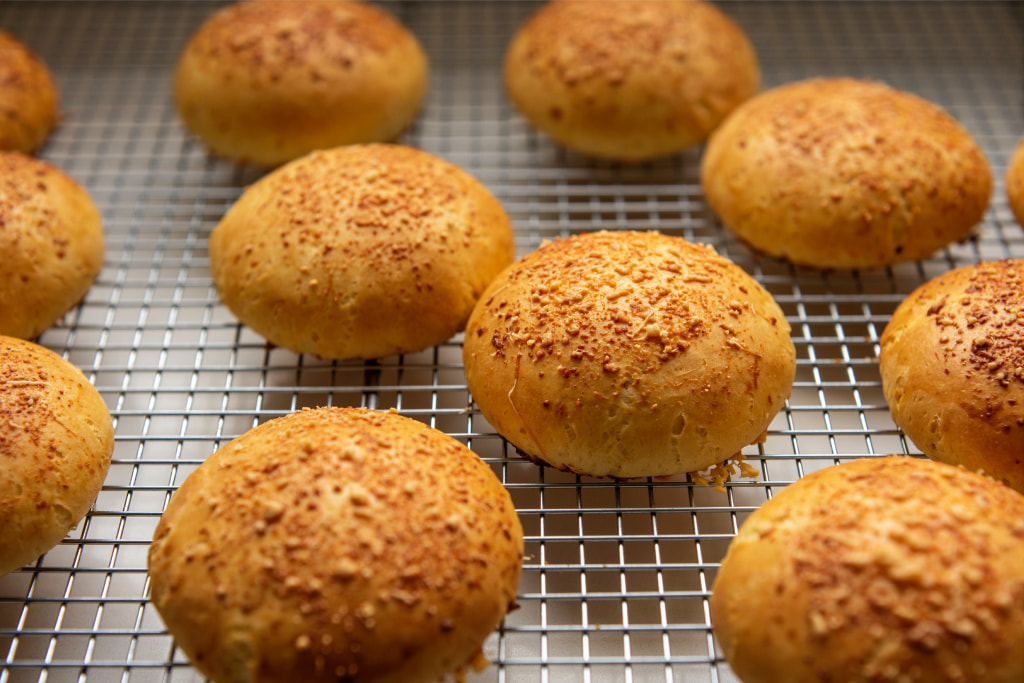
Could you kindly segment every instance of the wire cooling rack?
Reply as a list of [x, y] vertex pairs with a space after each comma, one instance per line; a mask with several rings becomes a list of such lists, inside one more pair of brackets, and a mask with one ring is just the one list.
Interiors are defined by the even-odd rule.
[[793, 328], [799, 366], [791, 400], [771, 426], [765, 443], [744, 451], [760, 477], [733, 479], [722, 494], [679, 477], [661, 481], [613, 482], [569, 475], [522, 461], [470, 405], [461, 364], [461, 336], [425, 352], [366, 363], [333, 363], [268, 347], [219, 303], [208, 272], [207, 237], [225, 210], [260, 172], [209, 157], [177, 121], [169, 93], [170, 71], [187, 37], [219, 4], [211, 2], [1, 2], [0, 25], [42, 54], [57, 78], [65, 118], [41, 155], [85, 184], [104, 215], [107, 240], [105, 267], [83, 303], [38, 340], [80, 367], [101, 391], [117, 424], [113, 466], [92, 511], [67, 539], [34, 564], [0, 579], [0, 681], [185, 681], [198, 679], [149, 602], [145, 557], [153, 529], [172, 492], [213, 450], [262, 421], [308, 406], [332, 404], [396, 409], [461, 439], [488, 461], [512, 494], [527, 535], [525, 568], [516, 610], [487, 642], [485, 651], [494, 664], [473, 681], [736, 681], [715, 645], [706, 603], [718, 564], [737, 528], [758, 504], [806, 473], [853, 457], [916, 452], [888, 417], [876, 366], [877, 340], [895, 306], [917, 285], [948, 269], [986, 259], [1024, 256], [1024, 230], [1013, 222], [1002, 179], [1013, 147], [1024, 131], [1024, 5], [1018, 2], [719, 2], [747, 30], [759, 53], [766, 87], [818, 74], [878, 78], [939, 103], [966, 125], [985, 151], [997, 179], [991, 205], [975, 236], [922, 262], [856, 272], [820, 272], [757, 256], [722, 229], [701, 198], [698, 180], [699, 149], [634, 167], [593, 161], [560, 149], [523, 122], [504, 97], [499, 71], [505, 44], [536, 4], [498, 1], [384, 2], [420, 37], [433, 63], [428, 106], [403, 140], [461, 165], [491, 188], [512, 216], [520, 255], [548, 238], [598, 229], [655, 229], [712, 244], [763, 283], [781, 304]]

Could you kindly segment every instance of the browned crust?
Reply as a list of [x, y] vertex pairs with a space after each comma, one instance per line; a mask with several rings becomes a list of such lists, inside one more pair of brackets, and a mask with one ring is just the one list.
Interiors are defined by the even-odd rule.
[[58, 122], [58, 95], [54, 81], [46, 65], [34, 52], [11, 35], [0, 30], [0, 150], [8, 150], [31, 154], [41, 147]]
[[739, 268], [710, 249], [656, 233], [602, 232], [582, 235], [545, 244], [504, 271], [486, 290], [467, 324], [463, 355], [469, 388], [482, 413], [501, 434], [530, 456], [564, 470], [624, 478], [667, 475], [702, 469], [729, 457], [760, 437], [789, 394], [795, 371], [795, 354], [785, 316], [766, 291]]
[[156, 530], [149, 556], [153, 601], [175, 638], [197, 669], [217, 681], [262, 680], [345, 681], [432, 681], [468, 663], [514, 601], [522, 565], [523, 533], [508, 493], [487, 465], [458, 441], [409, 418], [359, 409], [323, 408], [299, 412], [261, 425], [224, 446], [191, 475], [173, 497]]
[[880, 369], [884, 392], [895, 422], [928, 457], [982, 471], [1024, 493], [1024, 260], [1018, 259], [984, 263], [961, 268], [940, 276], [916, 289], [897, 309], [881, 337]]
[[1024, 497], [1002, 485], [962, 469], [921, 459], [889, 457], [862, 459], [816, 472], [787, 487], [750, 516], [732, 542], [715, 581], [709, 607], [715, 634], [731, 667], [745, 683], [847, 681], [851, 683], [968, 683], [977, 681], [1012, 683], [1024, 678], [1024, 511]]
[[799, 263], [824, 268], [861, 268], [927, 257], [940, 248], [968, 236], [988, 207], [992, 184], [991, 171], [979, 148], [966, 130], [938, 106], [913, 95], [876, 83], [851, 79], [814, 79], [782, 86], [755, 97], [736, 110], [709, 140], [702, 163], [702, 186], [708, 202], [727, 226], [758, 250]]
[[443, 342], [461, 329], [482, 289], [515, 257], [511, 225], [499, 202], [479, 182], [454, 165], [419, 150], [393, 145], [364, 145], [317, 152], [282, 167], [247, 189], [210, 236], [210, 258], [214, 281], [226, 305], [243, 321], [276, 345], [329, 358], [368, 358], [415, 351]]
[[0, 576], [31, 562], [55, 545], [85, 516], [99, 492], [108, 469], [113, 448], [113, 430], [110, 415], [100, 395], [79, 370], [51, 351], [24, 340], [0, 335]]
[[1018, 222], [1024, 227], [1024, 138], [1022, 138], [1015, 149], [1010, 161], [1005, 178], [1006, 193], [1009, 205]]
[[674, 153], [702, 141], [734, 107], [755, 93], [759, 86], [759, 69], [752, 45], [739, 27], [713, 5], [696, 0], [556, 0], [543, 6], [515, 35], [505, 56], [504, 77], [510, 98], [529, 121], [566, 146], [596, 156], [633, 161]]
[[85, 296], [102, 267], [104, 252], [104, 238], [100, 215], [86, 191], [65, 173], [46, 163], [15, 152], [0, 152], [0, 298], [0, 334], [29, 339], [38, 336]]
[[345, 144], [392, 141], [412, 122], [427, 92], [428, 60], [414, 35], [386, 12], [370, 4], [348, 0], [246, 0], [219, 11], [198, 29], [183, 51], [175, 72], [174, 91], [178, 110], [187, 127], [215, 153], [232, 159], [268, 166], [278, 165], [311, 151]]

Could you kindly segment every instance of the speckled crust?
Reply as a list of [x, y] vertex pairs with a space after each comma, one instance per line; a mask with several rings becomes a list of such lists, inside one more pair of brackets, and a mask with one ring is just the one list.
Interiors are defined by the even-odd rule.
[[104, 239], [101, 217], [87, 192], [71, 178], [55, 167], [17, 152], [0, 152], [0, 298], [0, 334], [29, 339], [36, 337], [55, 322], [85, 295], [102, 268], [104, 252]]
[[1010, 161], [1005, 178], [1006, 193], [1009, 205], [1018, 222], [1024, 227], [1024, 137], [1018, 144]]
[[15, 151], [31, 154], [41, 147], [58, 122], [58, 94], [52, 76], [43, 61], [26, 46], [9, 34], [0, 30], [0, 150]]
[[312, 151], [346, 144], [392, 141], [414, 120], [427, 91], [429, 61], [415, 37], [391, 15], [370, 4], [348, 0], [246, 0], [219, 11], [198, 29], [183, 51], [174, 75], [174, 92], [178, 110], [187, 127], [217, 155], [265, 166], [275, 166]]
[[1024, 496], [986, 478], [945, 464], [903, 457], [865, 458], [815, 472], [781, 491], [748, 518], [731, 544], [714, 584], [709, 607], [715, 634], [731, 667], [744, 683], [821, 683], [829, 680], [856, 683], [1018, 683], [1024, 676]]
[[197, 469], [175, 493], [157, 527], [149, 555], [152, 599], [172, 634], [197, 669], [219, 683], [271, 681], [428, 682], [469, 664], [515, 599], [522, 566], [523, 533], [509, 495], [487, 465], [459, 442], [412, 419], [361, 409], [324, 408], [299, 412], [261, 425], [224, 446]]
[[540, 9], [515, 35], [505, 57], [504, 74], [508, 95], [526, 118], [560, 143], [590, 155], [632, 161], [671, 154], [703, 141], [728, 113], [759, 89], [760, 73], [753, 46], [739, 27], [711, 4], [698, 0], [554, 0]]
[[965, 238], [984, 215], [991, 194], [992, 178], [988, 163], [967, 131], [939, 107], [918, 97], [877, 83], [842, 78], [799, 81], [763, 93], [740, 106], [710, 138], [702, 162], [702, 186], [708, 202], [725, 224], [756, 249], [801, 264], [824, 268], [864, 268], [924, 258], [950, 243]]
[[101, 396], [78, 369], [51, 351], [34, 343], [0, 335], [0, 576], [32, 562], [59, 542], [87, 513], [100, 490], [109, 467], [113, 446], [113, 431], [111, 417]]
[[246, 190], [210, 236], [210, 257], [214, 280], [224, 302], [243, 321], [276, 345], [329, 358], [368, 358], [415, 351], [443, 342], [461, 329], [482, 289], [515, 257], [511, 223], [498, 201], [477, 181], [457, 167], [424, 152], [400, 146], [366, 145], [315, 152], [279, 169]]
[[880, 369], [883, 387], [894, 421], [928, 457], [985, 473], [1024, 493], [1024, 259], [975, 264], [946, 273], [919, 287], [898, 308], [881, 336]]
[[770, 295], [741, 269], [708, 248], [652, 232], [598, 232], [547, 243], [503, 272], [483, 294], [467, 325], [463, 352], [468, 384], [476, 404], [495, 429], [530, 457], [558, 468], [595, 476], [626, 478], [669, 475], [702, 469], [727, 459], [760, 438], [789, 395], [795, 372], [795, 352], [785, 317]]

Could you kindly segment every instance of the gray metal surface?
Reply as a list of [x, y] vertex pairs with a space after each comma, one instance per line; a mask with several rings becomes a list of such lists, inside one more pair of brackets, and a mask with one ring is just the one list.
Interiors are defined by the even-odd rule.
[[563, 151], [529, 127], [504, 98], [499, 72], [505, 44], [536, 2], [385, 2], [420, 37], [433, 63], [428, 106], [403, 140], [458, 163], [489, 186], [513, 217], [520, 254], [547, 238], [603, 228], [656, 229], [714, 245], [768, 287], [788, 315], [799, 356], [793, 397], [771, 426], [766, 443], [744, 450], [760, 477], [733, 479], [722, 494], [679, 477], [661, 481], [612, 482], [569, 475], [522, 461], [471, 407], [461, 364], [461, 337], [421, 353], [364, 363], [331, 363], [268, 347], [219, 303], [208, 273], [206, 238], [227, 207], [259, 172], [209, 157], [177, 120], [168, 88], [174, 61], [187, 38], [217, 2], [0, 2], [0, 26], [40, 52], [57, 77], [65, 119], [41, 155], [86, 185], [104, 216], [108, 244], [104, 269], [83, 303], [38, 340], [79, 366], [101, 391], [117, 424], [114, 464], [91, 513], [63, 542], [33, 565], [0, 579], [0, 681], [183, 681], [197, 678], [149, 603], [145, 557], [152, 531], [171, 493], [212, 451], [257, 423], [308, 406], [329, 404], [395, 408], [463, 440], [490, 463], [512, 494], [527, 535], [527, 555], [518, 608], [486, 643], [492, 666], [472, 681], [735, 681], [714, 643], [706, 602], [718, 564], [739, 523], [773, 492], [811, 471], [848, 458], [916, 451], [892, 425], [876, 369], [878, 338], [894, 307], [916, 286], [950, 268], [985, 259], [1024, 256], [1024, 229], [1013, 222], [1002, 183], [1010, 153], [1024, 129], [1024, 7], [1018, 2], [720, 2], [749, 33], [759, 53], [766, 87], [814, 75], [850, 75], [884, 80], [941, 104], [973, 132], [993, 167], [997, 182], [990, 207], [975, 237], [921, 262], [857, 272], [820, 272], [757, 256], [723, 229], [701, 199], [697, 173], [700, 149], [636, 167], [597, 162]]

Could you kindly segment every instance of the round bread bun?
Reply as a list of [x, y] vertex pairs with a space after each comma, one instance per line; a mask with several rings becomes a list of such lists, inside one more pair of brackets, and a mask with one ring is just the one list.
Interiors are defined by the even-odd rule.
[[915, 683], [1018, 683], [1024, 679], [1024, 504], [1023, 496], [985, 477], [944, 464], [906, 457], [869, 457], [820, 470], [788, 486], [750, 515], [732, 542], [718, 572], [710, 601], [711, 622], [726, 659], [743, 683], [819, 683], [823, 681]]
[[784, 314], [768, 293], [744, 271], [709, 248], [653, 232], [598, 232], [548, 242], [510, 267], [490, 285], [471, 315], [465, 334], [464, 360], [469, 390], [485, 418], [529, 459], [580, 474], [620, 478], [663, 476], [701, 470], [726, 460], [760, 438], [789, 395], [795, 374], [795, 353]]
[[726, 225], [757, 250], [800, 264], [823, 268], [865, 268], [924, 258], [950, 243], [965, 238], [982, 218], [991, 196], [992, 178], [986, 159], [966, 129], [935, 104], [875, 82], [838, 78], [801, 81], [766, 91], [739, 107], [710, 138], [702, 162], [702, 186], [708, 203]]
[[54, 81], [45, 63], [26, 46], [9, 34], [0, 30], [0, 150], [15, 151], [31, 154], [41, 147], [58, 122], [58, 95]]
[[0, 334], [31, 339], [41, 334], [84, 297], [102, 268], [104, 252], [104, 240], [101, 216], [86, 191], [58, 168], [16, 152], [0, 152], [0, 301]]
[[1006, 192], [1009, 205], [1018, 222], [1024, 227], [1024, 138], [1022, 138], [1015, 150], [1009, 164], [1005, 179]]
[[636, 161], [672, 154], [703, 141], [727, 114], [759, 89], [760, 73], [754, 49], [742, 29], [712, 4], [697, 0], [554, 0], [537, 11], [516, 33], [505, 55], [504, 76], [508, 95], [527, 120], [565, 146], [592, 156], [628, 161]]
[[365, 145], [315, 152], [274, 171], [246, 190], [211, 234], [209, 247], [213, 278], [222, 300], [240, 319], [277, 346], [334, 359], [370, 358], [417, 351], [444, 342], [463, 327], [477, 298], [489, 282], [514, 259], [514, 241], [510, 221], [498, 201], [479, 182], [454, 165], [419, 150], [393, 145]]
[[101, 488], [110, 464], [113, 447], [113, 430], [111, 417], [101, 396], [78, 369], [50, 350], [25, 340], [0, 335], [0, 505], [0, 576], [32, 562], [56, 545], [88, 512]]
[[933, 459], [986, 473], [1024, 494], [1024, 258], [977, 264], [948, 272], [919, 287], [896, 309], [880, 340], [880, 370], [883, 390], [894, 421], [922, 452]]
[[421, 423], [395, 414], [350, 408], [320, 408], [269, 421], [227, 444], [203, 463], [174, 494], [158, 524], [149, 554], [152, 599], [169, 630], [198, 671], [217, 682], [262, 681], [430, 682], [478, 661], [483, 643], [515, 601], [524, 552], [522, 528], [509, 495], [490, 468], [461, 443]]
[[174, 75], [174, 94], [178, 110], [186, 126], [217, 155], [263, 166], [276, 166], [312, 151], [346, 144], [393, 141], [414, 120], [427, 92], [428, 60], [416, 38], [390, 14], [370, 4], [348, 0], [249, 0], [226, 7], [212, 16], [196, 32], [183, 50]]

